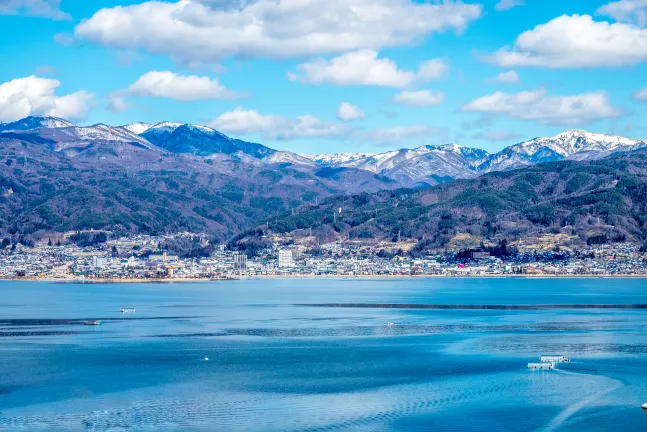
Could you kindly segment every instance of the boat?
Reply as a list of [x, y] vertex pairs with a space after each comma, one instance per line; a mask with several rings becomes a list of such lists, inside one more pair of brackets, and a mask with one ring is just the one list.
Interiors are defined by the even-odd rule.
[[527, 369], [546, 370], [551, 370], [555, 368], [555, 367], [554, 363], [528, 363], [527, 367], [529, 368]]
[[565, 356], [561, 355], [563, 356], [541, 356], [539, 360], [543, 363], [565, 363], [570, 362], [570, 359]]
[[135, 308], [121, 308], [120, 311], [122, 313], [135, 313]]
[[388, 326], [393, 326], [396, 324], [393, 322], [388, 322]]
[[643, 404], [641, 408], [642, 408], [645, 413], [647, 413], [647, 403], [646, 403], [644, 404]]
[[84, 321], [83, 323], [84, 325], [93, 326], [98, 326], [102, 324], [102, 321], [100, 320], [94, 320], [92, 321]]

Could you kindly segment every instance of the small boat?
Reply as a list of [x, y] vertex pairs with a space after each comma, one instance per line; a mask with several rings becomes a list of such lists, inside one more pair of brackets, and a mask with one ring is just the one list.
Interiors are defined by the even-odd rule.
[[643, 409], [643, 411], [647, 413], [647, 403], [644, 404], [640, 407]]
[[565, 363], [570, 362], [570, 359], [565, 356], [561, 355], [563, 356], [541, 356], [539, 360], [543, 363]]
[[136, 312], [135, 308], [121, 308], [120, 311], [122, 313], [134, 313]]
[[210, 358], [206, 357], [205, 356], [204, 361], [209, 361], [209, 359]]
[[529, 368], [527, 369], [546, 370], [551, 370], [555, 368], [555, 365], [552, 363], [528, 363], [527, 367]]
[[396, 324], [393, 322], [388, 322], [388, 326], [393, 326]]
[[98, 326], [102, 324], [102, 321], [100, 320], [94, 320], [92, 321], [84, 321], [83, 323], [84, 325], [93, 326]]

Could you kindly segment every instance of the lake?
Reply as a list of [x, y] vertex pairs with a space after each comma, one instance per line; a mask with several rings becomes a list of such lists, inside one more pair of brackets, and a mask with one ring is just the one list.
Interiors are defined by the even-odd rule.
[[[647, 279], [442, 279], [404, 278], [400, 279], [279, 279], [157, 284], [90, 284], [0, 281], [0, 431], [343, 431], [647, 431], [647, 415], [639, 408], [647, 399], [647, 308]], [[552, 371], [530, 371], [525, 366], [544, 354], [565, 354], [573, 360]], [[100, 319], [101, 326], [87, 326], [83, 321]], [[120, 314], [122, 307], [135, 307], [136, 313]]]

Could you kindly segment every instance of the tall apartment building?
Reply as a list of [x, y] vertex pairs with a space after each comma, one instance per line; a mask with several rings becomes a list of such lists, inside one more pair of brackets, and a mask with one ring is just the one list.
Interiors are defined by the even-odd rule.
[[278, 260], [278, 264], [279, 268], [289, 268], [294, 267], [294, 263], [293, 254], [291, 250], [281, 250], [279, 251]]
[[244, 254], [237, 253], [233, 255], [234, 261], [234, 269], [237, 270], [241, 270], [243, 271], [247, 269], [247, 256]]

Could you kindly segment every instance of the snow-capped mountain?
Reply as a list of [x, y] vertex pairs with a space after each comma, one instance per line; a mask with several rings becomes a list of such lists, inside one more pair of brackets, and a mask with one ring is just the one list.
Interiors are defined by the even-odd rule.
[[209, 127], [199, 125], [165, 122], [161, 122], [146, 128], [141, 124], [134, 124], [123, 126], [131, 130], [145, 130], [139, 135], [154, 145], [174, 153], [190, 154], [198, 156], [208, 156], [219, 153], [230, 154], [241, 152], [257, 158], [263, 158], [277, 151], [261, 145], [231, 138]]
[[14, 132], [19, 131], [27, 131], [45, 128], [53, 128], [70, 127], [74, 125], [66, 120], [55, 117], [47, 116], [30, 116], [14, 122], [6, 123], [0, 123], [0, 131], [10, 131]]
[[[490, 172], [514, 169], [539, 163], [567, 159], [580, 160], [599, 159], [614, 153], [647, 148], [647, 141], [570, 129], [553, 137], [537, 138], [510, 146], [494, 154], [482, 150], [451, 144], [436, 146], [427, 145], [412, 149], [402, 149], [379, 153], [349, 153], [305, 155], [275, 150], [260, 144], [234, 139], [208, 126], [171, 122], [149, 123], [134, 123], [116, 127], [99, 124], [81, 127], [59, 118], [43, 116], [34, 116], [10, 123], [0, 124], [0, 137], [39, 139], [39, 143], [72, 154], [80, 154], [101, 152], [125, 157], [133, 152], [135, 148], [153, 150], [157, 155], [162, 151], [208, 158], [212, 161], [220, 160], [215, 155], [229, 155], [229, 160], [270, 166], [290, 164], [305, 172], [312, 172], [322, 176], [343, 175], [345, 181], [355, 181], [361, 178], [385, 178], [396, 186], [403, 187], [431, 185], [459, 178], [470, 178]], [[92, 150], [90, 145], [101, 146]]]
[[124, 129], [128, 130], [133, 133], [139, 135], [141, 134], [155, 125], [156, 124], [148, 123], [137, 122], [122, 126]]
[[485, 161], [489, 155], [486, 151], [464, 147], [454, 144], [438, 146], [423, 146], [413, 149], [404, 149], [377, 154], [357, 153], [359, 154], [346, 153], [334, 155], [324, 155], [306, 156], [310, 159], [322, 165], [334, 167], [344, 167], [355, 168], [369, 171], [389, 177], [406, 185], [421, 183], [434, 184], [456, 178], [466, 178], [478, 175], [477, 167]]
[[382, 174], [408, 185], [416, 183], [427, 183], [431, 184], [457, 178], [469, 178], [493, 171], [499, 171], [519, 168], [543, 162], [556, 161], [564, 159], [585, 160], [602, 158], [616, 152], [631, 151], [647, 146], [647, 141], [633, 139], [604, 134], [592, 133], [580, 130], [569, 130], [550, 138], [537, 138], [508, 147], [497, 153], [491, 154], [483, 150], [452, 144], [437, 146], [424, 146], [414, 149], [405, 149], [377, 154], [357, 153], [346, 153], [331, 155], [304, 155], [321, 165], [333, 167], [351, 167]]
[[355, 161], [361, 160], [375, 155], [375, 153], [337, 153], [333, 154], [328, 154], [310, 155], [302, 154], [301, 156], [310, 160], [316, 163], [329, 166], [343, 166], [351, 163]]
[[479, 167], [479, 171], [486, 172], [513, 169], [548, 161], [555, 161], [563, 159], [584, 160], [599, 159], [616, 152], [629, 151], [643, 147], [647, 142], [639, 140], [604, 134], [592, 133], [580, 130], [569, 130], [550, 138], [537, 138], [511, 146], [496, 154], [490, 156], [486, 162]]

